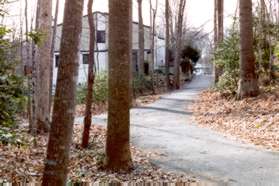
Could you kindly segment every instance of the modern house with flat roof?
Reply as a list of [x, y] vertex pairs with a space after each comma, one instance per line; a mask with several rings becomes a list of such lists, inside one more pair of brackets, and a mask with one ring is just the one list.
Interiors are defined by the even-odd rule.
[[[108, 22], [109, 14], [101, 12], [94, 12], [95, 25], [96, 33], [95, 56], [95, 69], [97, 73], [104, 72], [108, 70]], [[80, 51], [79, 64], [79, 74], [78, 83], [82, 84], [87, 82], [88, 65], [89, 43], [89, 31], [88, 16], [84, 16], [82, 21], [83, 23], [82, 30]], [[160, 35], [155, 35], [155, 42], [154, 53], [155, 51], [154, 68], [157, 69], [165, 67], [165, 42], [164, 38], [159, 36]], [[54, 87], [57, 79], [60, 46], [62, 31], [63, 24], [57, 25], [57, 30], [55, 46], [55, 51], [53, 63], [54, 74], [53, 81]], [[132, 44], [133, 56], [133, 69], [135, 73], [138, 69], [138, 55], [139, 51], [138, 36], [138, 23], [133, 22]], [[150, 49], [151, 41], [150, 30], [150, 26], [144, 26], [145, 52], [145, 61], [150, 61], [151, 56]]]

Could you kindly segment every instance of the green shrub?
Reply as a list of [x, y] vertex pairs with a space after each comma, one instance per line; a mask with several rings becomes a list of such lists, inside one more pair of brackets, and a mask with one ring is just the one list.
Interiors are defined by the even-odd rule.
[[[95, 79], [94, 85], [93, 96], [93, 101], [96, 103], [100, 103], [105, 102], [107, 101], [108, 93], [108, 76], [106, 72], [105, 72], [98, 74]], [[152, 84], [151, 77], [146, 76], [142, 76], [136, 75], [133, 79], [133, 90], [136, 95], [141, 95], [148, 91], [152, 91]], [[86, 83], [79, 85], [77, 88], [76, 98], [77, 104], [85, 104], [86, 102], [87, 88], [87, 83]]]
[[13, 132], [10, 132], [9, 129], [0, 128], [0, 143], [4, 144], [5, 145], [11, 144], [14, 145], [24, 145], [24, 143], [22, 139], [20, 139], [20, 137]]
[[0, 31], [0, 45], [0, 91], [0, 127], [10, 127], [14, 125], [16, 120], [16, 114], [24, 109], [24, 105], [26, 98], [24, 95], [24, 87], [23, 78], [16, 74], [15, 69], [17, 64], [15, 58], [12, 45], [11, 46], [10, 42], [2, 38], [10, 31], [1, 26]]
[[142, 94], [146, 91], [151, 91], [153, 87], [152, 84], [152, 82], [151, 77], [148, 77], [140, 75], [136, 75], [135, 77], [134, 75], [133, 82], [133, 90], [135, 94]]
[[221, 91], [227, 92], [228, 91], [232, 93], [236, 92], [237, 88], [237, 83], [239, 80], [239, 67], [240, 55], [239, 36], [239, 32], [233, 29], [231, 29], [228, 34], [228, 35], [224, 40], [222, 43], [220, 43], [216, 51], [215, 52], [214, 61], [215, 65], [221, 69], [222, 69], [223, 73], [220, 78], [216, 86], [217, 89]]
[[[108, 76], [106, 72], [102, 72], [104, 73], [101, 73], [96, 76], [94, 84], [93, 97], [94, 102], [98, 103], [107, 101], [108, 89]], [[85, 83], [83, 84], [78, 86], [77, 91], [77, 103], [79, 104], [83, 104], [86, 102], [87, 88], [87, 83]]]

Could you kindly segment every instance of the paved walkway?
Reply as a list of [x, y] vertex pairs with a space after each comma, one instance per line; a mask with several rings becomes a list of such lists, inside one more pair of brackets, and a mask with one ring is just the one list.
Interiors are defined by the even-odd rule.
[[[188, 108], [197, 96], [200, 91], [209, 87], [212, 83], [212, 78], [208, 76], [196, 76], [192, 82], [179, 91], [164, 95], [156, 102], [143, 107], [132, 109], [131, 114], [131, 133], [133, 145], [147, 150], [159, 152], [163, 155], [159, 158], [151, 160], [155, 163], [166, 170], [179, 171], [194, 175], [203, 179], [210, 180], [214, 183], [218, 183], [218, 185], [239, 185], [248, 186], [252, 185], [263, 186], [279, 186], [279, 153], [262, 150], [252, 145], [246, 144], [224, 137], [220, 134], [208, 129], [199, 128], [193, 120], [192, 115]], [[104, 125], [106, 122], [106, 114], [95, 117], [93, 122]], [[82, 119], [77, 119], [78, 124]]]

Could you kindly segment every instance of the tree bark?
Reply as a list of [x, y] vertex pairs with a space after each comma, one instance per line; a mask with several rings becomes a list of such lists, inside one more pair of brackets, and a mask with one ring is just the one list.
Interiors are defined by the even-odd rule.
[[[36, 56], [37, 52], [37, 47], [36, 43], [32, 40], [31, 47], [31, 61], [32, 65], [31, 84], [31, 98], [32, 96], [31, 102], [32, 122], [29, 129], [32, 134], [32, 135], [36, 135], [38, 127], [37, 123], [38, 97], [39, 91], [37, 91], [38, 87], [38, 73], [39, 65], [36, 60], [37, 60]], [[36, 9], [35, 24], [35, 30], [38, 30], [39, 23], [39, 19], [40, 7], [41, 6], [39, 2], [41, 0], [38, 0]], [[33, 24], [33, 16], [32, 19], [30, 26], [31, 27], [30, 30], [32, 32], [34, 31]]]
[[218, 13], [217, 4], [218, 4], [217, 1], [219, 0], [214, 0], [214, 43], [215, 47], [216, 47], [218, 40], [218, 24], [217, 11]]
[[[28, 34], [29, 32], [28, 24], [29, 26], [28, 19], [28, 0], [25, 0], [25, 6], [24, 10], [25, 20], [25, 36], [26, 44], [25, 48], [26, 52], [26, 64], [25, 64], [29, 71], [30, 67], [31, 69], [32, 64], [30, 54], [31, 56], [30, 50], [30, 46]], [[29, 129], [31, 132], [34, 125], [34, 121], [32, 119], [32, 95], [31, 90], [32, 92], [32, 74], [30, 73], [27, 74], [28, 80], [28, 90], [29, 94], [28, 95], [28, 107], [27, 105], [28, 111], [28, 117], [29, 125]]]
[[109, 106], [108, 113], [108, 124], [106, 146], [106, 156], [105, 167], [110, 170], [115, 171], [123, 170], [128, 171], [132, 166], [130, 147], [130, 115], [129, 111], [130, 107], [130, 73], [131, 55], [132, 41], [131, 0], [109, 0], [109, 7], [110, 16], [109, 21], [109, 95], [108, 102]]
[[253, 29], [252, 6], [252, 1], [250, 0], [240, 0], [240, 80], [238, 90], [238, 98], [241, 99], [248, 97], [258, 96], [259, 92], [258, 82], [255, 70], [255, 57], [253, 51]]
[[180, 89], [180, 66], [181, 56], [182, 40], [183, 24], [185, 8], [186, 4], [186, 0], [180, 0], [179, 3], [179, 8], [176, 26], [176, 39], [175, 56], [174, 70], [175, 82], [175, 87], [176, 89]]
[[36, 113], [37, 114], [36, 121], [36, 128], [37, 132], [48, 132], [50, 125], [50, 103], [49, 99], [50, 91], [50, 73], [52, 62], [51, 52], [52, 30], [52, 1], [38, 0], [38, 7], [39, 7], [37, 31], [42, 34], [41, 42], [37, 44], [36, 57], [36, 63], [38, 64], [37, 75], [36, 94], [37, 98]]
[[224, 37], [224, 14], [223, 16], [224, 12], [224, 0], [218, 0], [218, 43], [222, 42]]
[[93, 0], [89, 0], [88, 3], [87, 10], [88, 8], [88, 20], [90, 33], [89, 40], [89, 56], [88, 63], [89, 61], [88, 72], [88, 83], [86, 101], [85, 115], [84, 122], [84, 127], [82, 141], [82, 146], [83, 148], [87, 148], [89, 143], [90, 127], [91, 127], [92, 119], [92, 111], [91, 111], [93, 99], [93, 91], [95, 75], [94, 73], [95, 57], [95, 51], [94, 53], [95, 47], [95, 29], [93, 13], [92, 8], [93, 4]]
[[165, 56], [166, 74], [166, 83], [167, 89], [170, 89], [170, 81], [169, 77], [170, 69], [169, 59], [170, 53], [169, 55], [170, 45], [170, 9], [169, 0], [165, 0], [165, 14], [166, 28], [165, 33], [166, 31], [166, 39]]
[[139, 28], [138, 39], [139, 45], [138, 62], [138, 72], [140, 76], [143, 76], [144, 74], [144, 47], [145, 49], [144, 42], [144, 29], [142, 13], [142, 0], [138, 0], [138, 9], [139, 25], [138, 23]]
[[158, 0], [155, 1], [155, 8], [153, 8], [152, 4], [152, 0], [150, 0], [150, 34], [150, 39], [151, 41], [150, 46], [151, 54], [150, 69], [150, 73], [152, 84], [152, 93], [155, 94], [156, 92], [155, 82], [154, 77], [154, 72], [155, 54], [155, 45], [156, 25], [156, 18], [157, 12]]
[[67, 168], [69, 160], [69, 154], [72, 137], [75, 108], [75, 101], [76, 85], [78, 76], [79, 54], [79, 46], [82, 27], [82, 20], [83, 0], [65, 0], [65, 6], [64, 17], [62, 34], [60, 56], [60, 61], [58, 69], [58, 77], [53, 110], [52, 122], [48, 145], [43, 178], [43, 186], [50, 186], [57, 185], [62, 186], [66, 185], [67, 172], [68, 172]]
[[59, 9], [59, 2], [61, 1], [57, 0], [56, 1], [55, 13], [54, 18], [53, 31], [52, 35], [51, 52], [51, 54], [50, 54], [52, 61], [51, 59], [50, 72], [50, 86], [49, 88], [50, 92], [49, 90], [50, 95], [48, 96], [50, 96], [49, 101], [50, 103], [49, 104], [50, 114], [51, 112], [52, 102], [52, 98], [53, 82], [53, 63], [54, 53], [56, 41], [57, 25]]
[[[219, 44], [223, 41], [224, 35], [224, 18], [223, 14], [224, 10], [224, 0], [215, 0], [215, 14], [214, 12], [215, 17], [215, 21], [214, 32], [215, 48], [217, 48]], [[217, 83], [218, 82], [220, 77], [222, 74], [222, 70], [219, 66], [218, 68], [215, 64], [215, 83]]]

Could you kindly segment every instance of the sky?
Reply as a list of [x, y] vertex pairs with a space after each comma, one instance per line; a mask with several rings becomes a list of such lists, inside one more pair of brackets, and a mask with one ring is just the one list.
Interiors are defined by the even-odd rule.
[[[213, 20], [214, 4], [214, 0], [187, 0], [187, 8], [186, 12], [187, 16], [187, 26], [190, 27], [200, 28], [203, 24], [205, 32], [211, 32], [213, 29]], [[19, 2], [11, 4], [12, 5], [7, 6], [7, 10], [9, 14], [3, 22], [4, 24], [14, 28], [15, 27], [20, 28], [20, 22], [23, 18], [23, 12], [21, 7], [24, 7], [24, 0], [19, 0]], [[225, 28], [229, 26], [232, 22], [231, 16], [235, 14], [235, 12], [237, 5], [237, 0], [225, 0], [224, 10], [225, 24]], [[94, 0], [94, 6], [93, 10], [95, 11], [108, 12], [108, 0]], [[144, 24], [149, 25], [150, 20], [149, 15], [149, 0], [143, 0], [143, 12]], [[31, 22], [31, 17], [34, 17], [35, 14], [36, 0], [28, 0], [29, 6], [28, 15], [29, 13], [29, 22]], [[158, 22], [163, 21], [164, 4], [165, 0], [158, 0], [159, 3], [158, 8], [158, 15], [157, 20]], [[60, 0], [59, 19], [58, 23], [61, 23], [63, 19], [63, 14], [64, 4], [65, 0]], [[137, 1], [133, 0], [133, 20], [136, 21], [138, 20], [137, 11]], [[85, 0], [84, 14], [86, 14], [86, 8], [87, 0]], [[53, 0], [53, 8], [54, 10], [55, 0]], [[156, 1], [152, 0], [153, 4]]]

